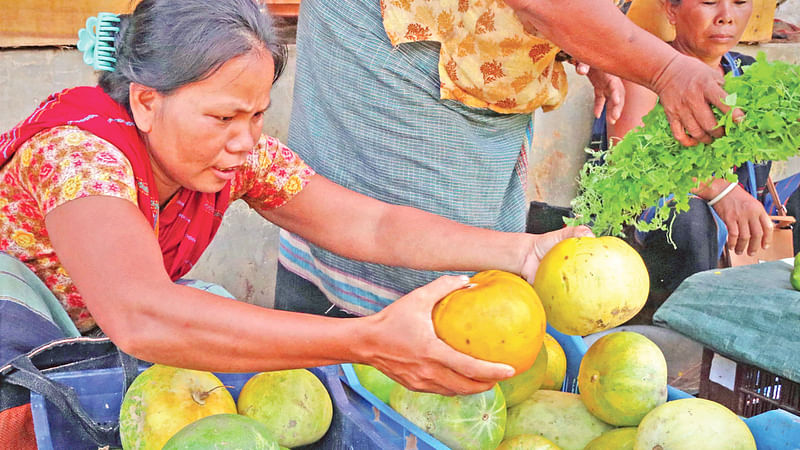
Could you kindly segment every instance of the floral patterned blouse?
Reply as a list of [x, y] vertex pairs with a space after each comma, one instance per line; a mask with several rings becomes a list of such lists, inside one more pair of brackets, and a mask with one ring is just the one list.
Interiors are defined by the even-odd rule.
[[[121, 151], [108, 142], [88, 132], [72, 126], [54, 127], [37, 134], [22, 145], [0, 172], [0, 249], [19, 259], [38, 275], [58, 299], [80, 331], [84, 332], [93, 328], [95, 323], [68, 274], [60, 263], [47, 234], [44, 218], [53, 209], [73, 199], [95, 195], [104, 195], [125, 199], [136, 205], [137, 201], [133, 173], [130, 163]], [[268, 210], [283, 205], [304, 187], [315, 173], [295, 154], [275, 138], [263, 135], [231, 184], [231, 201], [242, 198], [254, 209]]]
[[527, 32], [513, 9], [506, 5], [505, 0], [460, 0], [456, 1], [404, 0], [380, 0], [385, 31], [393, 46], [408, 42], [436, 41], [441, 43], [439, 61], [440, 95], [442, 99], [451, 99], [473, 107], [490, 109], [500, 113], [530, 113], [541, 106], [545, 111], [558, 107], [567, 94], [567, 79], [561, 62], [554, 60], [559, 48], [545, 38]]

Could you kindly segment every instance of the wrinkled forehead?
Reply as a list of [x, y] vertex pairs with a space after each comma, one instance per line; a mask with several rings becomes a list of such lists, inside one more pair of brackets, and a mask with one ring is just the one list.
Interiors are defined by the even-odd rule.
[[270, 52], [262, 47], [232, 58], [226, 61], [202, 79], [187, 84], [176, 90], [173, 94], [180, 95], [189, 95], [195, 97], [195, 101], [200, 103], [217, 102], [221, 99], [239, 99], [239, 103], [256, 104], [268, 104], [274, 73], [274, 63]]

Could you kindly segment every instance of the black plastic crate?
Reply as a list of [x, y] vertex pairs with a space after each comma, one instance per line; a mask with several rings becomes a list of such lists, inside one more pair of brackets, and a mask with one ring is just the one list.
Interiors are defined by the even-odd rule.
[[711, 368], [713, 359], [722, 356], [705, 347], [703, 354], [699, 397], [709, 399], [723, 404], [742, 417], [751, 417], [770, 410], [782, 409], [796, 415], [800, 415], [800, 384], [784, 377], [779, 376], [758, 367], [738, 361], [732, 361], [735, 365], [735, 374], [731, 374], [730, 379], [733, 383], [719, 384], [712, 379]]

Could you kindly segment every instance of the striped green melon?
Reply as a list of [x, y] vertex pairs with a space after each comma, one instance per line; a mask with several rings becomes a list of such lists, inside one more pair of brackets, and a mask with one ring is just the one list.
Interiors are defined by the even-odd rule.
[[658, 346], [646, 337], [638, 333], [625, 331], [607, 334], [594, 342], [583, 357], [579, 368], [578, 383], [581, 398], [589, 411], [607, 423], [619, 426], [636, 426], [649, 411], [665, 402], [667, 398], [667, 366], [665, 358]]
[[271, 435], [269, 430], [262, 424], [255, 420], [239, 414], [217, 414], [197, 420], [183, 428], [169, 439], [162, 450], [279, 450], [280, 448], [277, 442]]
[[449, 397], [431, 393], [412, 392], [399, 384], [392, 392], [390, 398], [390, 406], [407, 419], [449, 447], [455, 450], [494, 450], [503, 439], [506, 423], [506, 406], [502, 390], [496, 384], [492, 389], [477, 394]]

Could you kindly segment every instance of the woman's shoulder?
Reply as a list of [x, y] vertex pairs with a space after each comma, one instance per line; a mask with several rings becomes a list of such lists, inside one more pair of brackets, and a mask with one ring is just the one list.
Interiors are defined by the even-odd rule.
[[[50, 128], [42, 131], [33, 136], [21, 146], [19, 150], [26, 150], [36, 152], [59, 161], [68, 156], [74, 159], [90, 159], [102, 154], [110, 156], [119, 163], [130, 165], [123, 152], [110, 142], [88, 131], [72, 125], [63, 125]], [[104, 163], [113, 162], [105, 158]]]
[[134, 185], [133, 169], [130, 162], [122, 151], [108, 141], [97, 136], [90, 132], [74, 126], [57, 126], [40, 132], [33, 136], [20, 147], [15, 158], [18, 162], [20, 177], [29, 179], [31, 183], [57, 185], [69, 179], [81, 179], [88, 183], [91, 180], [95, 180], [95, 184], [100, 184], [104, 180], [112, 180], [121, 185]]
[[277, 138], [263, 133], [255, 146], [248, 156], [246, 165], [253, 167], [267, 168], [277, 163], [300, 164], [304, 164], [300, 158], [296, 154]]
[[272, 205], [276, 195], [289, 198], [302, 188], [315, 173], [304, 161], [277, 138], [264, 134], [250, 153], [244, 165], [235, 179], [231, 187], [232, 199], [248, 196], [263, 209], [270, 209], [266, 204]]

